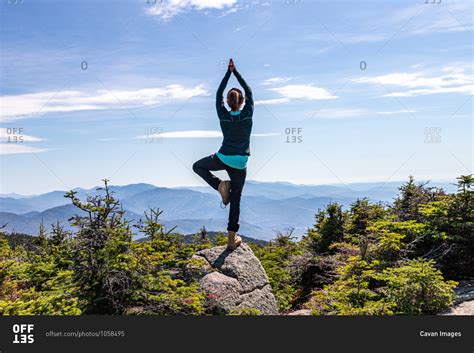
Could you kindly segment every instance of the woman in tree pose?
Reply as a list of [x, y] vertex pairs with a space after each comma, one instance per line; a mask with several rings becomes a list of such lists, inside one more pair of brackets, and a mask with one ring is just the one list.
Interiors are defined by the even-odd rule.
[[[254, 106], [252, 91], [235, 67], [233, 59], [230, 59], [227, 71], [217, 91], [216, 98], [216, 107], [221, 129], [223, 134], [223, 141], [219, 151], [194, 163], [193, 170], [221, 195], [223, 205], [230, 204], [228, 224], [228, 250], [234, 250], [241, 244], [242, 240], [237, 234], [239, 227], [240, 204], [241, 196], [247, 173], [246, 167], [250, 151], [249, 146], [252, 127], [252, 118]], [[231, 88], [227, 94], [227, 103], [231, 110], [227, 110], [224, 104], [223, 94], [232, 72], [245, 92], [245, 98], [239, 88]], [[231, 180], [221, 180], [210, 171], [226, 170]], [[245, 105], [241, 108], [245, 100]]]

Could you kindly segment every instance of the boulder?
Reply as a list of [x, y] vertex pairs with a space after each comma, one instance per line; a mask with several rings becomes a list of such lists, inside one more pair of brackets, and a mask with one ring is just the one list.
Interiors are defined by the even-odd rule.
[[211, 313], [218, 314], [227, 314], [245, 309], [257, 309], [261, 315], [274, 315], [278, 314], [277, 304], [270, 285], [267, 275], [260, 262], [253, 253], [250, 247], [243, 242], [235, 251], [228, 251], [224, 245], [200, 251], [193, 255], [193, 272], [199, 281], [200, 287], [206, 294], [206, 306]]
[[312, 313], [310, 309], [301, 309], [294, 311], [287, 314], [289, 316], [307, 316], [312, 315]]

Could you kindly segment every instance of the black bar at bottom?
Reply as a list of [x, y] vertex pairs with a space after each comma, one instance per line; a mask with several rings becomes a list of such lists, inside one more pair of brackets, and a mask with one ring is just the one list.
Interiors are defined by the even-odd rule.
[[474, 353], [474, 316], [402, 316], [380, 317], [210, 317], [106, 316], [78, 316], [74, 317], [28, 316], [19, 317], [0, 317], [0, 353], [19, 352], [59, 352], [63, 353], [84, 352], [141, 352], [149, 349], [154, 352], [181, 352], [187, 350], [225, 353], [226, 349], [239, 350], [243, 353], [276, 351], [281, 352], [408, 352], [465, 352]]

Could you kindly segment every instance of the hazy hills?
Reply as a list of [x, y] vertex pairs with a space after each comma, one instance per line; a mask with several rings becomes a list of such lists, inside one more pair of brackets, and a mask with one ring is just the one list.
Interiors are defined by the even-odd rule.
[[[391, 201], [397, 194], [401, 182], [328, 185], [299, 185], [288, 183], [273, 183], [248, 181], [245, 186], [241, 212], [241, 233], [250, 237], [261, 239], [272, 239], [278, 231], [283, 231], [290, 227], [295, 227], [295, 234], [300, 235], [313, 224], [315, 212], [330, 202], [338, 202], [346, 206], [358, 198], [367, 197], [373, 201]], [[142, 217], [143, 211], [150, 207], [157, 207], [163, 210], [162, 221], [169, 228], [176, 225], [178, 231], [184, 234], [196, 233], [203, 225], [210, 231], [226, 230], [228, 209], [220, 209], [219, 204], [219, 197], [211, 188], [201, 187], [179, 188], [166, 188], [142, 183], [122, 186], [112, 186], [111, 189], [122, 202], [126, 218], [137, 221]], [[11, 195], [0, 195], [0, 224], [6, 224], [6, 230], [35, 235], [42, 220], [47, 227], [58, 220], [69, 229], [68, 219], [80, 211], [70, 204], [70, 200], [64, 197], [65, 191], [55, 191], [33, 196]], [[97, 193], [96, 189], [87, 189], [76, 188], [77, 196], [82, 200]], [[451, 190], [453, 188], [448, 184], [432, 183]]]

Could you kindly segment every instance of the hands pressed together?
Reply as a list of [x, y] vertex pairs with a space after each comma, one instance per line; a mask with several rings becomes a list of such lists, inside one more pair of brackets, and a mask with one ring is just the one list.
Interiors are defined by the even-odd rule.
[[231, 58], [229, 62], [229, 63], [228, 67], [231, 72], [233, 72], [235, 68], [235, 65], [233, 59]]

